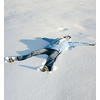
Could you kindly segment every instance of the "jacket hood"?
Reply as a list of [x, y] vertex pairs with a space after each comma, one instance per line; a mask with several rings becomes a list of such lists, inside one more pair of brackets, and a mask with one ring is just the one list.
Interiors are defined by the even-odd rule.
[[62, 38], [69, 37], [68, 43], [69, 42], [71, 42], [71, 36], [67, 35], [68, 36], [65, 36]]
[[70, 40], [71, 36], [67, 35], [68, 36], [65, 36], [62, 38], [69, 37]]

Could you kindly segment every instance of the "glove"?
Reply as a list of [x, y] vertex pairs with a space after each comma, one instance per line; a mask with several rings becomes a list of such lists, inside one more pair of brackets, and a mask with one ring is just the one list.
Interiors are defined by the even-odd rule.
[[97, 44], [89, 44], [89, 46], [93, 46]]
[[41, 38], [44, 39], [44, 37]]

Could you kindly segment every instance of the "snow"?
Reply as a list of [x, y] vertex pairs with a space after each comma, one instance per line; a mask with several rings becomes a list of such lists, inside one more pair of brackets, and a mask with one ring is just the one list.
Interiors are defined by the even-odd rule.
[[[15, 0], [17, 1], [9, 0], [5, 0], [4, 5], [4, 57], [13, 57], [30, 53], [32, 51], [44, 48], [49, 43], [41, 39], [41, 37], [54, 38], [59, 38], [68, 35], [72, 36], [72, 41], [75, 41], [91, 43], [96, 43], [96, 1], [94, 0], [37, 0]], [[13, 63], [4, 63], [4, 95], [5, 100], [95, 100], [96, 98], [96, 46], [90, 47], [89, 45], [84, 47], [76, 47], [70, 51], [68, 50], [64, 52], [59, 56], [54, 64], [52, 72], [43, 72], [39, 71], [42, 67], [46, 60], [47, 55], [41, 55], [33, 57], [23, 61], [17, 61]]]

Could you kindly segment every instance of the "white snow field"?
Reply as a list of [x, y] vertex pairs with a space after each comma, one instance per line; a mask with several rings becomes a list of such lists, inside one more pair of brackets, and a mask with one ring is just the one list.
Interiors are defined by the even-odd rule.
[[[96, 0], [5, 0], [4, 3], [4, 57], [9, 57], [22, 55], [27, 54], [35, 50], [41, 49], [45, 47], [49, 43], [41, 39], [41, 37], [53, 38], [57, 38], [62, 37], [66, 35], [70, 35], [72, 37], [72, 41], [91, 43], [96, 43]], [[59, 56], [54, 64], [53, 70], [50, 72], [42, 72], [38, 70], [46, 62], [47, 55], [43, 55], [35, 56], [26, 60], [12, 63], [4, 63], [4, 99], [7, 100], [96, 100], [96, 46], [85, 46], [83, 47], [77, 47], [69, 51], [69, 50], [65, 51]]]

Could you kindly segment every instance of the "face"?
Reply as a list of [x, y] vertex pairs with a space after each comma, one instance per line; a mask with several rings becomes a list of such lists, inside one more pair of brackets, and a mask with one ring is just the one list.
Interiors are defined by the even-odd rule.
[[69, 37], [65, 37], [66, 40], [69, 40]]

